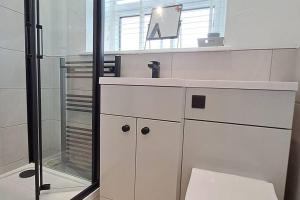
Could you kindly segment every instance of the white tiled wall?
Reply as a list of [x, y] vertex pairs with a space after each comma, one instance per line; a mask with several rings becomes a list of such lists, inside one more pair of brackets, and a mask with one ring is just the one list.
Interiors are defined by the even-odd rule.
[[231, 50], [208, 52], [198, 52], [176, 53], [166, 53], [128, 54], [122, 55], [121, 77], [151, 77], [151, 70], [147, 66], [150, 61], [155, 60], [161, 62], [161, 78], [172, 78], [201, 79], [224, 80], [236, 80], [259, 81], [267, 81], [271, 80], [276, 81], [291, 81], [296, 80], [294, 71], [295, 71], [296, 56], [297, 50], [295, 49], [269, 49], [265, 50], [239, 50], [229, 51]]
[[[24, 28], [23, 1], [19, 0], [0, 0], [0, 82], [0, 160], [0, 174], [13, 169], [28, 162], [27, 143], [27, 115], [26, 92], [26, 81], [24, 43]], [[6, 21], [10, 18], [10, 22]]]
[[[11, 49], [21, 51], [25, 50], [24, 49], [25, 42], [24, 35], [24, 15], [11, 9], [5, 8], [7, 7], [0, 6], [0, 17], [2, 26], [0, 26], [0, 46], [3, 48]], [[11, 21], [6, 21], [9, 19]]]
[[172, 75], [172, 54], [168, 53], [164, 53], [166, 54], [154, 54], [130, 55], [126, 55], [122, 56], [122, 65], [121, 72], [122, 76], [126, 76], [141, 77], [151, 77], [151, 69], [146, 65], [151, 61], [158, 60], [161, 64], [161, 77], [165, 78], [173, 76]]
[[181, 78], [204, 79], [238, 80], [268, 80], [271, 64], [271, 58], [272, 50], [248, 50], [244, 51], [235, 51], [213, 52], [185, 53], [180, 53], [174, 54], [173, 58], [172, 69], [172, 77]]
[[24, 1], [20, 0], [0, 0], [0, 5], [2, 6], [18, 12], [23, 13], [24, 13]]
[[271, 74], [270, 80], [279, 81], [296, 81], [295, 71], [296, 69], [296, 63], [297, 49], [277, 49], [273, 51], [272, 59], [272, 63]]
[[3, 49], [0, 47], [0, 77], [0, 87], [3, 88], [20, 88], [25, 89], [26, 87], [25, 65], [25, 53], [23, 52], [16, 51]]

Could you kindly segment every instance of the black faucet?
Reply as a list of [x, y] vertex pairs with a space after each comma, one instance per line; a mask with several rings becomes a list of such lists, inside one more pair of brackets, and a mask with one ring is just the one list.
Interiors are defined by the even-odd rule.
[[152, 78], [159, 78], [160, 76], [160, 62], [156, 61], [151, 61], [150, 60], [151, 64], [148, 64], [148, 67], [152, 69]]

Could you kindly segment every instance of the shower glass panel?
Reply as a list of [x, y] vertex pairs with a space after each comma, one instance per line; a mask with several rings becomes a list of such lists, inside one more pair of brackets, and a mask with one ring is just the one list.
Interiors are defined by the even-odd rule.
[[[92, 184], [92, 112], [93, 106], [92, 102], [93, 64], [93, 57], [84, 55], [87, 45], [92, 46], [93, 41], [86, 41], [86, 33], [93, 39], [93, 32], [86, 32], [86, 0], [39, 0], [39, 17], [42, 28], [37, 37], [40, 37], [40, 53], [44, 56], [40, 60], [40, 71], [41, 113], [41, 124], [40, 135], [42, 139], [42, 158], [40, 158], [43, 176], [41, 177], [40, 184], [50, 184], [51, 192], [72, 191], [76, 194], [80, 192]], [[43, 190], [40, 197], [43, 200]]]

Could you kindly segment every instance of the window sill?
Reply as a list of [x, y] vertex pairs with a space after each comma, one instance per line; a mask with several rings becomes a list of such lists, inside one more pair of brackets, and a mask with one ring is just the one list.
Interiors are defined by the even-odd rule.
[[[106, 55], [117, 55], [136, 54], [147, 54], [166, 53], [182, 53], [197, 52], [201, 52], [220, 51], [228, 51], [232, 50], [232, 47], [230, 46], [220, 46], [216, 47], [208, 47], [190, 48], [182, 48], [164, 49], [160, 49], [142, 50], [137, 50], [119, 51], [107, 51], [103, 53]], [[92, 53], [90, 52], [85, 52], [87, 53], [83, 53], [80, 55], [92, 55]]]

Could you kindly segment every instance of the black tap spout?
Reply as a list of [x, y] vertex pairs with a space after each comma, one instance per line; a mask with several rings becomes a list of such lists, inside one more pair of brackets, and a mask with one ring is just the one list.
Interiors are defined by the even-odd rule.
[[156, 61], [151, 61], [150, 60], [151, 64], [148, 64], [148, 67], [152, 69], [152, 78], [159, 78], [160, 76], [160, 62]]

